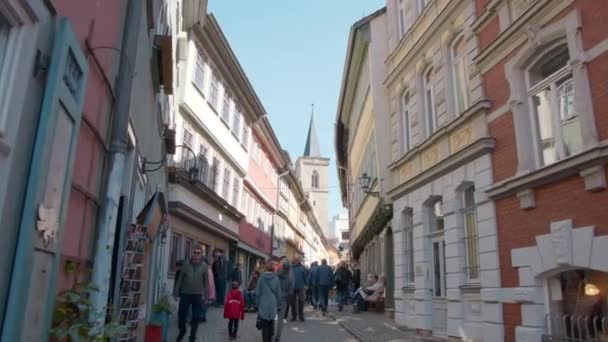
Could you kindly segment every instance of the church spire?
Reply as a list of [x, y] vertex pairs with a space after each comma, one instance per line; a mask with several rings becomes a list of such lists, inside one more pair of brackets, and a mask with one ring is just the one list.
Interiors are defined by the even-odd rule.
[[305, 148], [303, 156], [306, 157], [321, 157], [321, 154], [316, 131], [314, 124], [314, 105], [313, 103], [309, 127]]

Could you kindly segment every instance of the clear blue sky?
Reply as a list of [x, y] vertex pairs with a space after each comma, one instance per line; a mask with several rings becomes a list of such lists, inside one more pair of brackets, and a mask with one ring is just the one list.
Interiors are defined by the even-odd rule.
[[311, 103], [315, 103], [315, 121], [322, 154], [331, 159], [329, 174], [329, 210], [330, 218], [342, 210], [337, 179], [333, 138], [335, 118], [349, 31], [354, 22], [384, 6], [386, 0], [310, 0], [306, 1], [286, 0], [209, 0], [209, 11], [215, 15], [230, 44], [267, 111], [274, 129], [284, 149], [288, 150], [294, 162], [303, 152], [311, 110]]

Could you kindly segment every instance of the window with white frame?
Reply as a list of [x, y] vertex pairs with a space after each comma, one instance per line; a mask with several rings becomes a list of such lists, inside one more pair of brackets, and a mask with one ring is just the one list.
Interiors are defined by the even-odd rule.
[[249, 143], [249, 127], [245, 121], [243, 124], [242, 136], [241, 141], [242, 146], [246, 149], [250, 148], [249, 147], [248, 145]]
[[241, 131], [240, 133], [241, 128], [241, 124], [242, 118], [241, 110], [237, 108], [235, 111], [232, 126], [232, 132], [238, 141], [241, 137]]
[[463, 113], [469, 107], [468, 81], [468, 77], [466, 59], [466, 42], [463, 35], [461, 35], [455, 39], [451, 47], [452, 72], [453, 84], [452, 86], [454, 95], [454, 109], [456, 115]]
[[205, 145], [201, 144], [199, 148], [199, 179], [203, 184], [207, 184], [208, 170], [208, 159], [207, 155], [208, 153], [208, 149]]
[[466, 242], [467, 272], [468, 280], [477, 280], [479, 277], [479, 260], [478, 237], [478, 233], [476, 217], [476, 209], [474, 196], [475, 190], [475, 186], [471, 186], [462, 192], [462, 213], [464, 221], [465, 236]]
[[232, 108], [232, 102], [233, 102], [230, 94], [226, 89], [224, 92], [222, 110], [222, 114], [221, 118], [227, 125], [230, 121], [230, 119]]
[[413, 284], [415, 280], [414, 257], [413, 228], [414, 230], [413, 217], [413, 212], [411, 208], [407, 208], [403, 210], [402, 216], [404, 231], [404, 241], [405, 245], [404, 254], [404, 263], [405, 279], [408, 284]]
[[195, 69], [194, 72], [194, 83], [201, 93], [205, 94], [205, 87], [206, 73], [205, 66], [206, 64], [205, 59], [201, 51], [199, 49], [197, 52]]
[[402, 143], [402, 150], [404, 154], [412, 148], [412, 122], [409, 109], [410, 99], [408, 92], [404, 92], [401, 98], [401, 127], [402, 135], [401, 139]]
[[536, 144], [536, 158], [538, 166], [548, 165], [582, 151], [583, 145], [581, 127], [575, 104], [574, 82], [569, 62], [570, 58], [567, 45], [563, 43], [550, 49], [528, 69], [527, 77], [529, 102], [534, 126], [534, 136]]
[[186, 121], [184, 121], [183, 134], [183, 144], [189, 146], [187, 147], [191, 147], [194, 142], [194, 137], [192, 128], [190, 123]]
[[431, 218], [431, 232], [436, 232], [443, 231], [444, 229], [444, 216], [443, 203], [441, 199], [439, 199], [434, 203], [432, 207]]
[[222, 195], [223, 199], [229, 202], [230, 186], [231, 174], [230, 170], [226, 166], [224, 169], [223, 185], [222, 190]]
[[433, 134], [437, 129], [437, 114], [435, 105], [433, 81], [434, 81], [434, 71], [431, 66], [424, 74], [423, 79], [423, 90], [425, 114], [426, 129], [427, 137]]
[[211, 77], [209, 89], [209, 101], [212, 107], [213, 106], [216, 110], [218, 107], [219, 93], [220, 81], [219, 80], [213, 71], [211, 73]]
[[217, 193], [218, 192], [219, 182], [220, 162], [218, 158], [214, 157], [213, 158], [213, 162], [211, 170], [211, 172], [209, 180], [209, 185], [213, 191]]
[[231, 204], [235, 207], [237, 207], [239, 195], [240, 183], [239, 179], [235, 177], [233, 180], [232, 197], [232, 199]]
[[406, 24], [406, 1], [404, 0], [399, 0], [398, 5], [398, 17], [399, 33], [399, 37], [403, 37], [405, 34], [407, 29]]

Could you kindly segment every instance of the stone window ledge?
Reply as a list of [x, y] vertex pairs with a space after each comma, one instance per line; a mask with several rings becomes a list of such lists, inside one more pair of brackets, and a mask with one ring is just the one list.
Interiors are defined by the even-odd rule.
[[389, 170], [394, 171], [408, 161], [413, 159], [417, 155], [443, 138], [454, 132], [463, 125], [478, 114], [482, 113], [486, 114], [491, 106], [490, 101], [486, 99], [480, 99], [474, 103], [465, 111], [454, 120], [442, 126], [428, 138], [424, 141], [408, 151], [400, 158], [388, 166]]
[[408, 286], [404, 286], [401, 288], [404, 293], [414, 293], [416, 289], [416, 287], [412, 285], [406, 285]]
[[604, 141], [598, 145], [579, 154], [557, 162], [539, 169], [523, 173], [494, 184], [486, 193], [492, 199], [503, 198], [515, 194], [519, 197], [522, 208], [534, 208], [534, 202], [532, 189], [547, 184], [578, 174], [585, 179], [585, 190], [590, 191], [600, 191], [606, 188], [606, 182], [603, 164], [608, 163], [608, 141]]

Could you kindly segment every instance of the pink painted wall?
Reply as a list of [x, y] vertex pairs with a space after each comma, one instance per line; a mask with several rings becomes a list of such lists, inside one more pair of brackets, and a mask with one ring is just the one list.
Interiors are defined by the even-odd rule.
[[[275, 207], [277, 206], [276, 199], [277, 201], [278, 183], [273, 183], [272, 179], [277, 177], [277, 168], [270, 160], [267, 150], [267, 146], [262, 145], [255, 132], [252, 135], [253, 141], [260, 147], [261, 151], [260, 164], [258, 164], [254, 158], [252, 148], [249, 152], [248, 175], [259, 190], [263, 193], [266, 198], [272, 202]], [[271, 169], [267, 176], [264, 172], [264, 168], [263, 164], [265, 159], [270, 162]]]
[[[81, 43], [81, 47], [89, 63], [89, 73], [84, 106], [73, 173], [72, 185], [66, 222], [62, 240], [62, 259], [73, 261], [80, 265], [77, 273], [67, 274], [62, 271], [59, 278], [58, 289], [65, 289], [83, 278], [87, 261], [92, 261], [93, 241], [100, 200], [100, 195], [106, 151], [108, 132], [112, 106], [112, 96], [104, 77], [111, 82], [113, 88], [114, 72], [117, 68], [118, 53], [110, 49], [97, 47], [113, 47], [120, 50], [121, 44], [120, 40], [125, 7], [124, 0], [78, 0], [50, 0], [59, 15], [69, 19]], [[88, 51], [84, 40], [87, 39], [93, 51]], [[95, 58], [102, 67], [97, 66]]]

